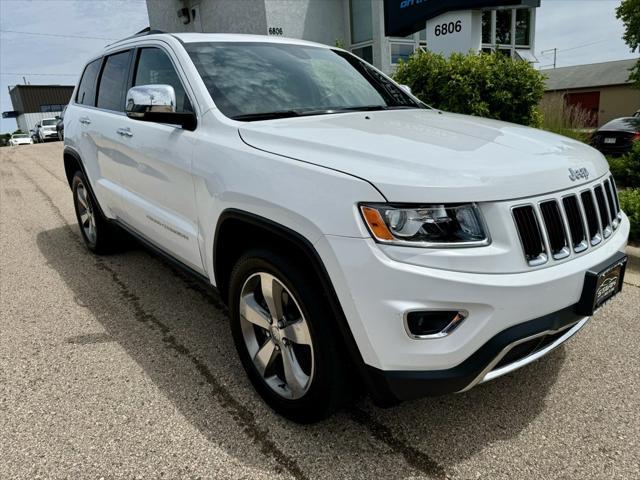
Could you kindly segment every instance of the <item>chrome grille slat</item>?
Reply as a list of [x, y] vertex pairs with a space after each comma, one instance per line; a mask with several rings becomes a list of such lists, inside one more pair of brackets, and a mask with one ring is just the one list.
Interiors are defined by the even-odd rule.
[[605, 180], [603, 184], [609, 209], [612, 227], [615, 230], [618, 226], [619, 223], [618, 218], [618, 211], [615, 197], [613, 193], [613, 189], [611, 185], [613, 179], [611, 178], [606, 180]]
[[580, 253], [588, 248], [586, 229], [583, 215], [576, 195], [571, 195], [563, 198], [563, 205], [569, 228], [573, 248], [576, 253]]
[[564, 229], [564, 224], [557, 201], [555, 200], [549, 200], [540, 203], [540, 209], [544, 223], [548, 239], [549, 249], [554, 259], [559, 259], [566, 258], [570, 253], [568, 246], [567, 237], [566, 233]]
[[603, 240], [600, 231], [600, 223], [594, 200], [592, 190], [581, 192], [580, 196], [581, 202], [583, 206], [585, 215], [587, 222], [591, 245], [594, 246], [598, 244]]
[[525, 258], [531, 267], [542, 265], [551, 259], [558, 261], [593, 248], [610, 237], [622, 218], [614, 178], [610, 176], [597, 184], [578, 193], [571, 193], [560, 198], [548, 198], [535, 203], [523, 204], [512, 207], [512, 212]]
[[513, 215], [526, 259], [530, 266], [536, 266], [547, 262], [547, 258], [544, 243], [534, 209], [532, 205], [525, 205], [527, 206], [516, 207], [512, 210]]
[[609, 216], [608, 207], [602, 186], [598, 184], [594, 189], [594, 193], [596, 198], [597, 208], [601, 224], [603, 235], [605, 239], [609, 237], [612, 233], [611, 224], [611, 220]]

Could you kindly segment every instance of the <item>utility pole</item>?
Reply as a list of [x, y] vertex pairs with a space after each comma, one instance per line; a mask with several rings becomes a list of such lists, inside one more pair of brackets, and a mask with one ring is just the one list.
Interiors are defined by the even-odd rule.
[[557, 47], [555, 48], [546, 50], [539, 52], [543, 55], [552, 51], [553, 51], [554, 54], [553, 67], [555, 70], [557, 63], [557, 53], [558, 49]]

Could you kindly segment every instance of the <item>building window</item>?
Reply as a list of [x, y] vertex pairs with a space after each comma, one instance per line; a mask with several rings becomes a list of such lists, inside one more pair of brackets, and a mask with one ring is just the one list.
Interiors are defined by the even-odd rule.
[[506, 10], [500, 10], [496, 11], [496, 43], [503, 45], [510, 45], [512, 42], [512, 9]]
[[40, 112], [46, 113], [47, 112], [59, 112], [63, 111], [64, 105], [58, 104], [42, 104], [44, 105], [40, 105]]
[[351, 37], [351, 43], [354, 44], [370, 41], [373, 39], [372, 3], [371, 0], [350, 0], [350, 15]]
[[530, 46], [531, 18], [531, 11], [528, 9], [517, 9], [516, 12], [515, 39], [515, 44], [518, 46]]
[[492, 23], [493, 11], [487, 10], [482, 12], [482, 44], [492, 44]]
[[[489, 10], [483, 11], [482, 18], [482, 51], [485, 52], [491, 51], [510, 56], [515, 58], [516, 49], [524, 50], [528, 50], [532, 48], [532, 37], [534, 13], [534, 9], [519, 8], [521, 9], [509, 9]], [[536, 62], [535, 58], [531, 55], [531, 60], [526, 60]]]
[[391, 64], [397, 64], [401, 60], [406, 61], [410, 58], [413, 53], [415, 49], [415, 44], [399, 43], [390, 43], [391, 57]]
[[353, 54], [359, 57], [366, 62], [373, 63], [373, 48], [370, 44], [369, 46], [365, 46], [357, 48], [354, 48], [351, 50]]

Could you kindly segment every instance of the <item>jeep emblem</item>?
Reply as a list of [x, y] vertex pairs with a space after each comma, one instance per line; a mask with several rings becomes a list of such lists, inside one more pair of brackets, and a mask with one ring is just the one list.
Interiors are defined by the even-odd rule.
[[584, 168], [576, 168], [578, 169], [569, 168], [569, 177], [571, 181], [575, 181], [580, 179], [584, 179], [587, 180], [589, 176], [589, 173], [587, 169], [583, 167]]

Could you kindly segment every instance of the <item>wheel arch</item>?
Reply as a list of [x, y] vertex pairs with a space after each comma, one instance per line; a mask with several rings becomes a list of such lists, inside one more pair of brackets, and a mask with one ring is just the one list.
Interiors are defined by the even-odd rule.
[[[228, 302], [228, 287], [231, 271], [238, 258], [251, 247], [271, 247], [308, 265], [325, 292], [335, 321], [335, 326], [339, 334], [340, 340], [349, 359], [367, 385], [365, 364], [349, 326], [327, 270], [319, 254], [311, 242], [301, 234], [285, 226], [268, 219], [249, 212], [231, 208], [223, 211], [217, 222], [213, 246], [213, 263], [216, 285], [224, 302]], [[259, 242], [254, 238], [260, 238]]]
[[70, 188], [72, 188], [72, 184], [75, 173], [79, 170], [83, 173], [86, 179], [87, 187], [96, 204], [101, 215], [106, 218], [103, 210], [96, 196], [90, 179], [80, 155], [73, 149], [65, 146], [63, 153], [63, 155], [65, 174]]
[[84, 166], [80, 157], [78, 153], [68, 147], [65, 147], [63, 152], [64, 166], [66, 176], [68, 183], [71, 188], [72, 185], [73, 177], [76, 171], [81, 170], [85, 175], [88, 180]]

